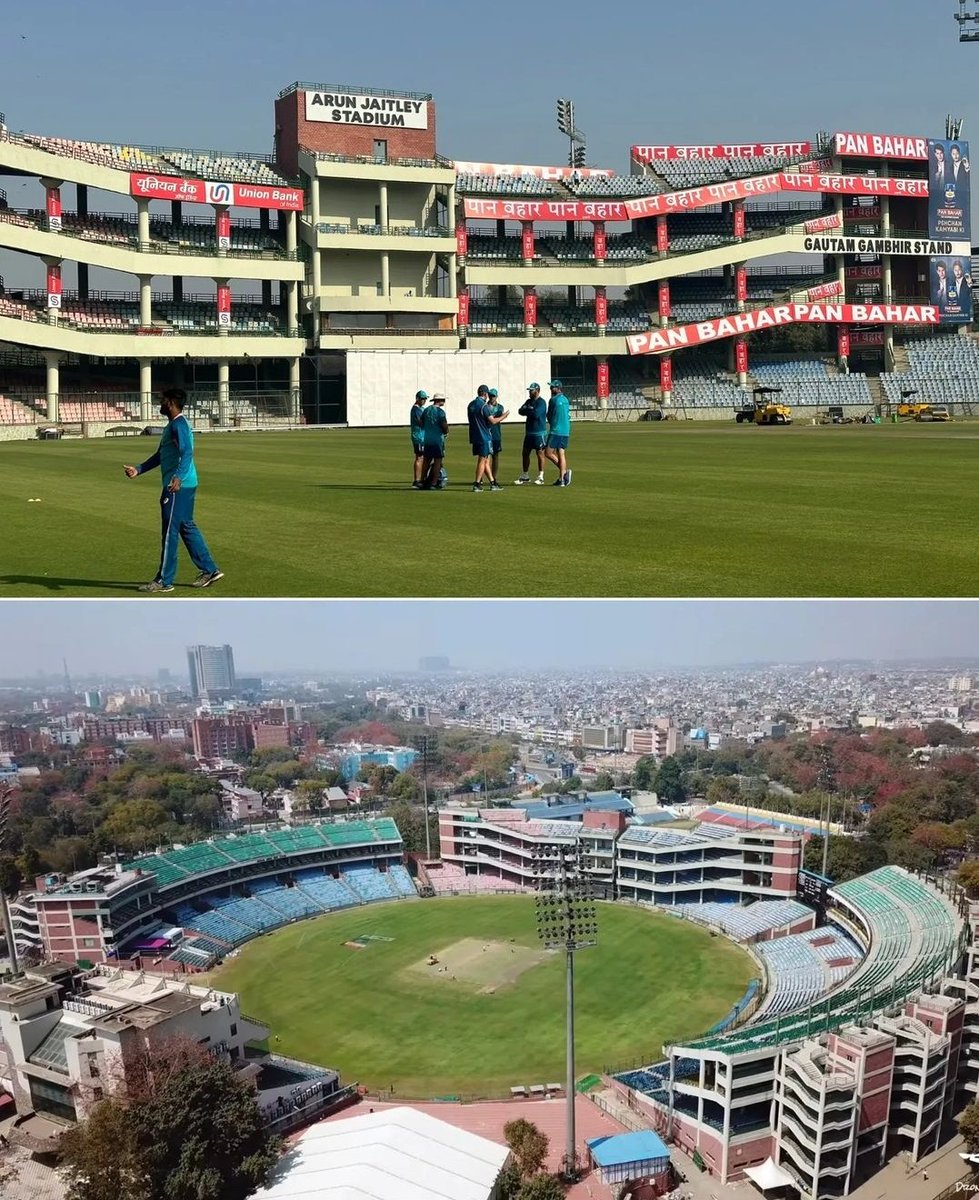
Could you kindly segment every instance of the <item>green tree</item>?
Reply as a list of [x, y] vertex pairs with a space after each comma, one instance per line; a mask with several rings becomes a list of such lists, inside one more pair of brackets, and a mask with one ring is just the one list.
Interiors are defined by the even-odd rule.
[[13, 855], [5, 854], [0, 856], [0, 893], [12, 897], [18, 892], [24, 877], [21, 869]]
[[[102, 1103], [67, 1141], [63, 1164], [70, 1183], [67, 1200], [244, 1200], [265, 1184], [278, 1156], [279, 1142], [264, 1128], [253, 1089], [238, 1078], [231, 1066], [208, 1057], [201, 1047], [189, 1040], [173, 1039], [127, 1061], [125, 1081], [116, 1080], [115, 1093]], [[115, 1191], [106, 1190], [103, 1182], [108, 1163], [121, 1160]]]
[[566, 1193], [565, 1185], [557, 1175], [549, 1174], [539, 1174], [525, 1180], [517, 1194], [516, 1200], [563, 1200]]
[[96, 1105], [87, 1119], [69, 1129], [60, 1142], [62, 1174], [66, 1189], [66, 1200], [150, 1200], [153, 1194], [149, 1175], [141, 1162], [135, 1130], [129, 1110], [119, 1099], [109, 1098]]
[[276, 779], [265, 771], [256, 770], [245, 774], [244, 779], [245, 785], [260, 794], [264, 806], [278, 786]]
[[651, 756], [641, 756], [633, 769], [632, 778], [633, 786], [642, 791], [648, 791], [652, 789], [653, 783], [657, 770], [657, 764], [655, 758]]
[[497, 1190], [498, 1200], [515, 1200], [520, 1190], [521, 1182], [519, 1170], [514, 1162], [510, 1161], [502, 1169], [497, 1178]]
[[979, 1153], [979, 1103], [973, 1102], [964, 1109], [959, 1118], [958, 1125], [958, 1130], [964, 1141], [968, 1151], [973, 1154]]
[[705, 790], [705, 798], [708, 804], [728, 803], [735, 802], [739, 799], [740, 790], [736, 779], [730, 776], [722, 776], [711, 779]]
[[972, 861], [961, 864], [957, 873], [957, 881], [966, 891], [970, 898], [979, 898], [979, 861]]
[[615, 781], [611, 773], [605, 772], [599, 772], [596, 776], [591, 787], [598, 792], [615, 790]]
[[967, 735], [959, 728], [946, 721], [939, 720], [931, 723], [924, 728], [923, 732], [927, 745], [932, 746], [944, 745], [951, 746], [965, 745], [969, 740]]
[[521, 1176], [525, 1180], [539, 1172], [546, 1161], [548, 1152], [548, 1139], [533, 1123], [523, 1118], [518, 1118], [504, 1124], [504, 1140], [512, 1151]]
[[686, 797], [686, 793], [681, 766], [675, 757], [670, 756], [665, 759], [656, 774], [653, 784], [653, 788], [661, 802], [672, 803], [682, 803]]

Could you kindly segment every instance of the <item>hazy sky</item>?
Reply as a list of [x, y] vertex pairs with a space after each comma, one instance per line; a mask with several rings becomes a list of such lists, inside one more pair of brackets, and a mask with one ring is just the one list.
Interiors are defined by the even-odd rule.
[[919, 659], [979, 656], [979, 602], [967, 601], [479, 601], [226, 601], [210, 598], [172, 602], [90, 601], [4, 601], [5, 618], [0, 629], [0, 677], [59, 671], [64, 656], [72, 673], [186, 671], [185, 647], [190, 643], [231, 644], [241, 673], [277, 670], [414, 670], [421, 655], [448, 654], [454, 666], [479, 669], [510, 668], [716, 666], [748, 661], [790, 662], [847, 658]]
[[439, 150], [452, 157], [507, 162], [557, 162], [567, 148], [553, 126], [556, 97], [573, 97], [594, 164], [626, 170], [631, 142], [794, 140], [835, 128], [900, 133], [940, 133], [948, 108], [971, 119], [975, 105], [968, 84], [979, 65], [979, 45], [959, 45], [955, 0], [824, 0], [816, 6], [777, 0], [701, 0], [695, 5], [622, 0], [607, 9], [581, 0], [496, 0], [491, 6], [376, 0], [359, 4], [332, 0], [168, 0], [162, 5], [125, 0], [50, 0], [37, 4], [3, 3], [0, 49], [1, 102], [11, 129], [105, 140], [266, 151], [272, 147], [272, 99], [293, 80], [432, 91], [438, 104]]

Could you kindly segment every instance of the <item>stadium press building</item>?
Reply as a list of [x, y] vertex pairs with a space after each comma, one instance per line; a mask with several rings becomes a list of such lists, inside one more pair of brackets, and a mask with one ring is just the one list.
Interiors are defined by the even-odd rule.
[[[608, 411], [657, 403], [689, 416], [731, 406], [752, 384], [782, 384], [793, 403], [884, 407], [926, 377], [942, 398], [969, 402], [979, 356], [970, 338], [953, 336], [972, 322], [968, 145], [948, 139], [843, 132], [819, 138], [743, 145], [638, 145], [630, 148], [630, 172], [449, 160], [437, 151], [435, 100], [429, 95], [296, 82], [275, 99], [275, 144], [271, 155], [135, 146], [14, 132], [0, 119], [0, 249], [17, 264], [17, 281], [0, 290], [0, 428], [5, 436], [24, 436], [37, 421], [84, 426], [93, 433], [151, 418], [154, 382], [178, 380], [194, 393], [198, 421], [218, 427], [341, 420], [356, 425], [402, 424], [405, 399], [419, 386], [447, 391], [452, 421], [480, 377], [497, 379], [504, 394], [521, 395], [528, 379], [559, 371], [576, 403]], [[785, 326], [815, 326], [817, 353], [805, 359], [765, 356]], [[15, 202], [25, 183], [36, 207]]]

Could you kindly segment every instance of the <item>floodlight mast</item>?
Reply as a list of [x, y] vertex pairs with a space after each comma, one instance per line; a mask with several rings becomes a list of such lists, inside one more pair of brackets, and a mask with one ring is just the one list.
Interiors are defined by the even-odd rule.
[[959, 42], [972, 42], [979, 41], [979, 11], [967, 11], [968, 0], [959, 0], [959, 12], [955, 14], [955, 18], [959, 25]]
[[566, 958], [566, 1144], [561, 1173], [571, 1182], [578, 1178], [575, 1119], [574, 970], [574, 953], [597, 944], [596, 912], [589, 881], [582, 873], [581, 849], [576, 841], [538, 845], [532, 855], [537, 893], [535, 903], [539, 938], [547, 949], [564, 950]]
[[[0, 884], [0, 915], [8, 948], [8, 953], [12, 974], [17, 975], [19, 967], [16, 944], [6, 893]], [[5, 844], [11, 799], [13, 794], [13, 788], [8, 785], [0, 785], [0, 853], [2, 853]]]

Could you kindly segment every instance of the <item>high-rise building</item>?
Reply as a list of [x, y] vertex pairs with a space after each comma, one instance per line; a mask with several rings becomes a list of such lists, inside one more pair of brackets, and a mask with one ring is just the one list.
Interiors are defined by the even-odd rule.
[[424, 656], [419, 659], [419, 671], [424, 672], [441, 672], [450, 670], [450, 661], [448, 657], [444, 656], [430, 655], [432, 656]]
[[235, 673], [232, 647], [230, 645], [218, 646], [195, 645], [187, 648], [188, 664], [192, 696], [196, 699], [204, 697], [213, 698], [221, 698], [231, 695], [235, 689]]

